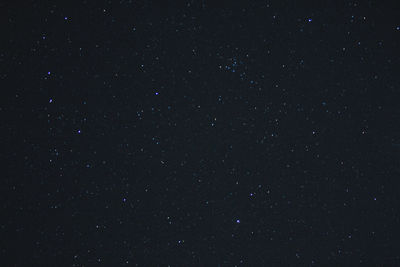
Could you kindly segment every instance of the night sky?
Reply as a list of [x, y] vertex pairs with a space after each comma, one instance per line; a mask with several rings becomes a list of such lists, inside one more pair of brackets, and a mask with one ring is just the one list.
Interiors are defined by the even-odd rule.
[[221, 1], [200, 0], [155, 2], [146, 0], [96, 1], [31, 1], [23, 3], [0, 2], [0, 133], [1, 183], [0, 258], [1, 266], [343, 266], [400, 266], [400, 38], [400, 5], [394, 1], [322, 1], [309, 5], [304, 1]]

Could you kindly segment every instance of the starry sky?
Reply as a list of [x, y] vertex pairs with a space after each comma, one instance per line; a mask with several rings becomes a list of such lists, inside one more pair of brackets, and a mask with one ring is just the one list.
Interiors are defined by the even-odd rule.
[[322, 1], [311, 4], [304, 1], [224, 1], [194, 0], [157, 3], [146, 0], [92, 1], [31, 1], [21, 3], [1, 2], [1, 21], [0, 53], [1, 185], [0, 258], [4, 266], [217, 266], [392, 266], [400, 264], [399, 246], [400, 232], [400, 126], [399, 94], [400, 86], [400, 6], [394, 1]]

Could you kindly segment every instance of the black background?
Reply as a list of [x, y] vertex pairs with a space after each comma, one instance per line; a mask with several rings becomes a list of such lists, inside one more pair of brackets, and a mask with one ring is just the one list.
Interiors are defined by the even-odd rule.
[[0, 242], [2, 266], [356, 266], [393, 266], [400, 264], [399, 237], [400, 112], [398, 107], [400, 79], [400, 9], [396, 1], [321, 1], [317, 2], [273, 1], [214, 2], [206, 0], [166, 3], [140, 1], [27, 1], [23, 4], [1, 2], [0, 77], [1, 160], [2, 164]]

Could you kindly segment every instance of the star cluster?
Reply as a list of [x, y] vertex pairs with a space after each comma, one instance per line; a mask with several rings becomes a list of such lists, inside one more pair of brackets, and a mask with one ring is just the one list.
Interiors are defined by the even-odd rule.
[[3, 28], [0, 47], [1, 127], [1, 158], [4, 165], [1, 180], [2, 211], [0, 253], [6, 266], [42, 266], [46, 265], [87, 266], [269, 266], [393, 265], [400, 264], [396, 243], [400, 236], [398, 224], [400, 217], [398, 193], [400, 169], [400, 143], [398, 94], [400, 87], [400, 22], [395, 3], [341, 1], [308, 6], [288, 1], [254, 1], [229, 3], [219, 6], [211, 1], [193, 1], [158, 4], [148, 1], [82, 1], [71, 3], [34, 2], [2, 4], [1, 24]]

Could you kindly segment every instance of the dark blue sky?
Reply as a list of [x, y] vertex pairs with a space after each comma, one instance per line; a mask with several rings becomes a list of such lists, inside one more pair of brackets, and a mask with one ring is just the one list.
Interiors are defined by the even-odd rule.
[[394, 266], [400, 264], [398, 250], [400, 210], [399, 199], [400, 152], [395, 144], [399, 144], [400, 36], [399, 6], [393, 1], [328, 1], [311, 5], [290, 1], [252, 1], [215, 3], [208, 0], [166, 3], [143, 1], [85, 1], [67, 2], [35, 1], [1, 4], [0, 80], [1, 160], [4, 164], [1, 181], [0, 253], [4, 266], [364, 266]]

